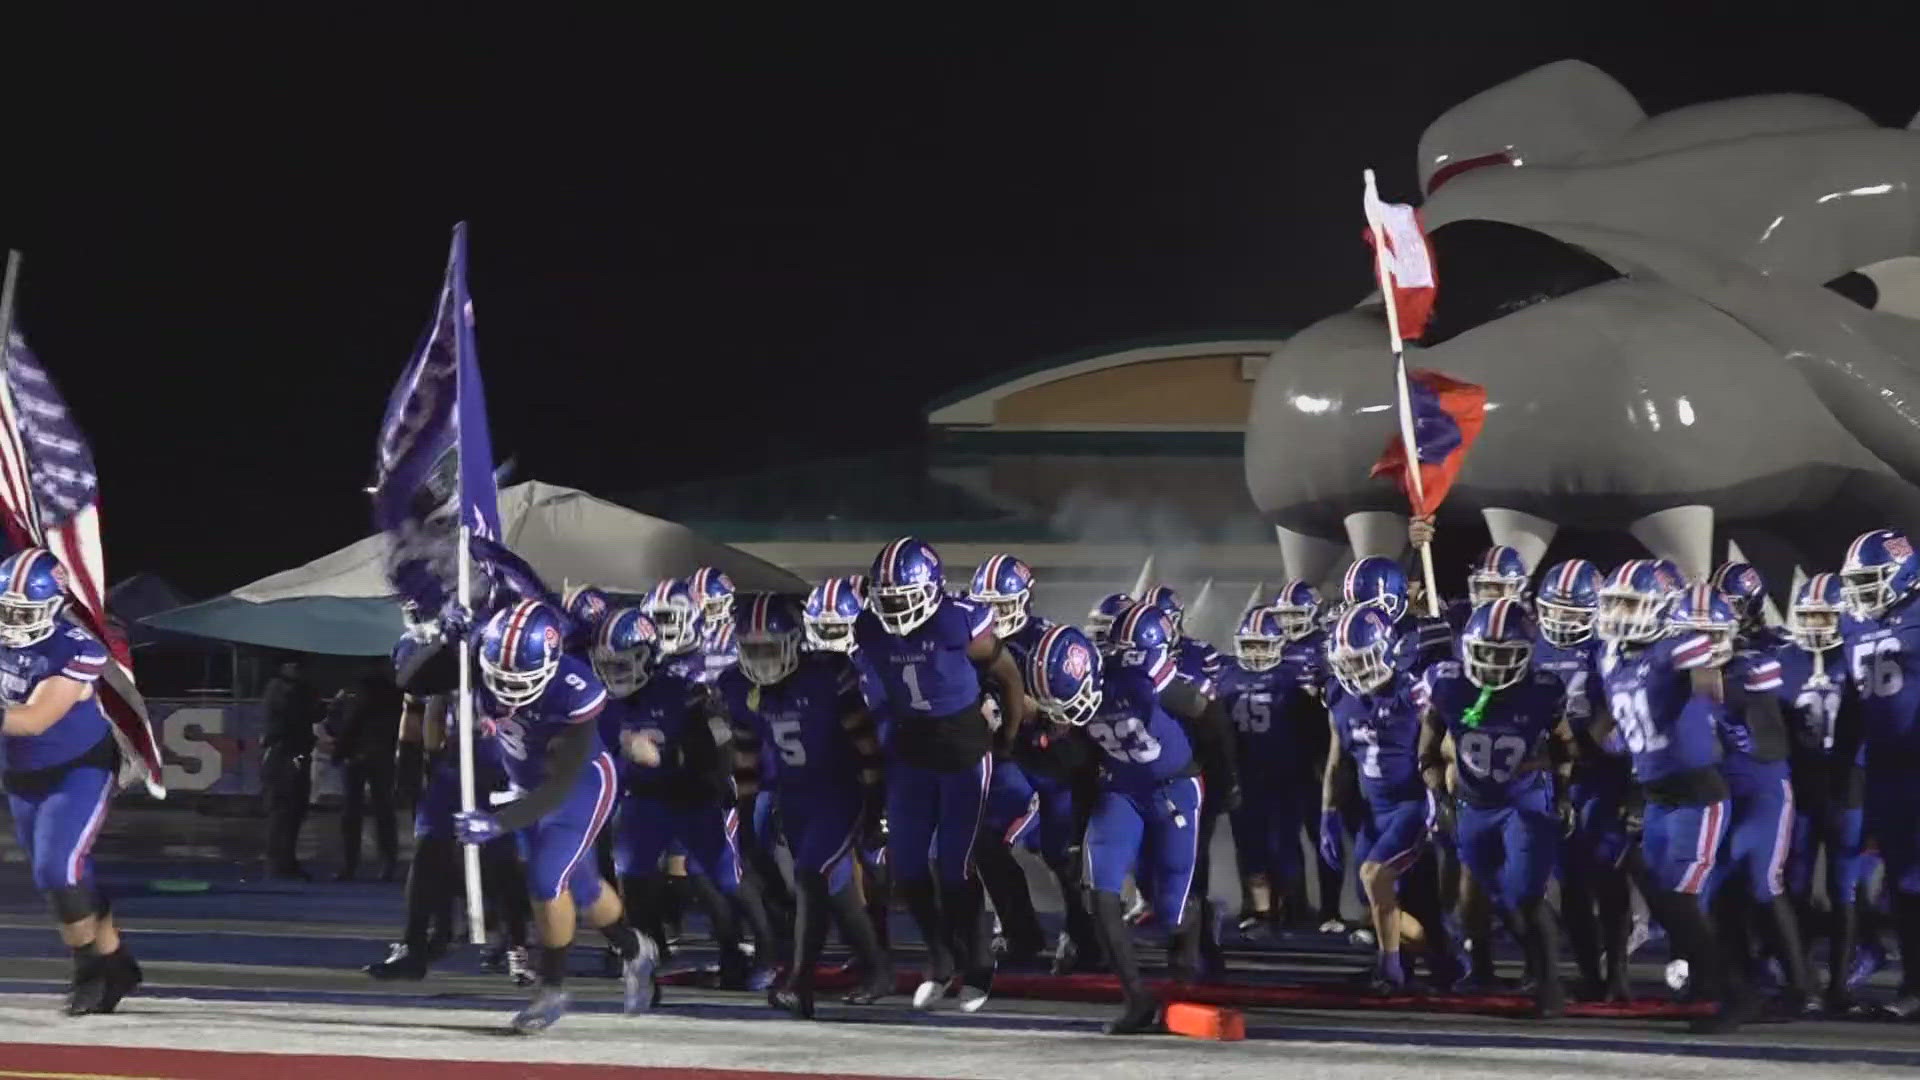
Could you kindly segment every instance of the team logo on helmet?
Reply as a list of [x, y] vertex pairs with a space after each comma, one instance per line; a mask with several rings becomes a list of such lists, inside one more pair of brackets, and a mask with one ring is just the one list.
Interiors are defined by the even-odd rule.
[[1091, 670], [1091, 655], [1085, 647], [1076, 643], [1069, 646], [1062, 660], [1062, 670], [1076, 680], [1085, 678]]
[[547, 648], [552, 649], [557, 649], [560, 645], [560, 636], [558, 631], [553, 625], [547, 625], [543, 631], [543, 639]]
[[51, 571], [54, 582], [63, 592], [69, 590], [69, 576], [63, 564], [56, 561]]
[[1883, 544], [1884, 548], [1888, 555], [1896, 559], [1904, 560], [1912, 556], [1913, 549], [1909, 538], [1903, 535], [1896, 535], [1887, 538]]

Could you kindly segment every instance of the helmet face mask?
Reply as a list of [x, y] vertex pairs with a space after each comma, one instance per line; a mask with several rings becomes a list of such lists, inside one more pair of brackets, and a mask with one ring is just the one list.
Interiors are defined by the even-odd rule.
[[702, 620], [711, 631], [727, 624], [732, 618], [734, 597], [730, 593], [707, 596], [701, 603], [701, 612]]
[[1839, 628], [1840, 610], [1823, 602], [1809, 602], [1794, 603], [1790, 609], [1787, 629], [1790, 637], [1801, 648], [1810, 652], [1821, 652], [1838, 647], [1842, 642]]
[[1562, 648], [1570, 648], [1586, 642], [1594, 636], [1597, 608], [1570, 605], [1539, 598], [1536, 600], [1537, 622], [1542, 635], [1549, 643]]
[[854, 648], [854, 620], [837, 615], [820, 614], [807, 618], [806, 623], [809, 645], [818, 650], [845, 653], [851, 653]]
[[1850, 611], [1857, 617], [1864, 619], [1880, 618], [1891, 605], [1894, 599], [1890, 583], [1897, 568], [1893, 563], [1847, 567], [1840, 571], [1844, 598]]
[[1359, 648], [1337, 647], [1329, 652], [1329, 662], [1338, 681], [1350, 692], [1358, 694], [1372, 693], [1387, 684], [1393, 676], [1393, 671], [1387, 660], [1388, 642], [1383, 639]]
[[488, 656], [483, 648], [479, 657], [479, 664], [486, 689], [499, 702], [511, 709], [517, 709], [537, 701], [558, 669], [558, 656], [550, 656], [544, 663], [529, 670], [517, 670], [504, 666]]
[[1078, 727], [1086, 725], [1098, 711], [1103, 699], [1102, 691], [1097, 680], [1088, 679], [1072, 697], [1064, 701], [1055, 700], [1043, 693], [1035, 697], [1036, 707], [1054, 722]]
[[58, 596], [39, 602], [27, 601], [12, 597], [0, 596], [0, 645], [17, 648], [29, 646], [50, 637], [54, 631], [56, 617], [65, 599]]
[[742, 673], [755, 683], [763, 686], [777, 684], [798, 668], [800, 635], [792, 632], [743, 635], [738, 638], [738, 663]]
[[931, 618], [943, 596], [942, 589], [932, 581], [900, 585], [884, 585], [876, 583], [869, 586], [868, 606], [886, 631], [894, 636], [903, 636], [910, 633]]
[[1475, 605], [1505, 598], [1520, 599], [1525, 595], [1526, 579], [1516, 579], [1497, 574], [1477, 571], [1469, 575], [1469, 600]]
[[1302, 640], [1317, 629], [1316, 611], [1311, 607], [1288, 604], [1275, 605], [1273, 610], [1282, 628], [1285, 639], [1290, 642]]
[[663, 654], [671, 656], [687, 652], [699, 643], [699, 626], [692, 603], [683, 595], [674, 595], [664, 600], [650, 599], [641, 609], [653, 621], [658, 630]]
[[1026, 626], [1030, 618], [1028, 609], [1030, 593], [1008, 594], [974, 594], [971, 599], [984, 603], [991, 609], [996, 636], [1003, 640], [1012, 637]]
[[1594, 618], [1594, 630], [1601, 639], [1609, 642], [1646, 643], [1657, 639], [1664, 632], [1660, 619], [1668, 598], [1663, 595], [1648, 593], [1633, 589], [1608, 587], [1602, 590]]
[[1266, 671], [1278, 666], [1282, 659], [1286, 638], [1260, 634], [1242, 634], [1236, 637], [1237, 657], [1241, 666], [1250, 671]]
[[1518, 683], [1529, 671], [1532, 647], [1528, 641], [1498, 641], [1469, 638], [1463, 642], [1463, 667], [1468, 680], [1474, 685], [1485, 689], [1500, 690]]
[[622, 698], [637, 692], [650, 678], [652, 667], [652, 650], [650, 646], [643, 645], [632, 649], [618, 650], [595, 648], [590, 655], [593, 670], [614, 697]]

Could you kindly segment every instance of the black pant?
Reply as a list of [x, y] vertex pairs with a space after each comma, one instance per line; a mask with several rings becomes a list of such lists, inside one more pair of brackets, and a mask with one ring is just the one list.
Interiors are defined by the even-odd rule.
[[397, 829], [394, 802], [394, 762], [391, 754], [376, 754], [368, 757], [349, 760], [343, 764], [342, 858], [344, 871], [350, 875], [357, 869], [360, 857], [363, 812], [369, 791], [377, 845], [385, 871], [391, 872], [398, 864]]
[[308, 756], [294, 756], [276, 748], [270, 748], [263, 759], [262, 772], [267, 821], [266, 838], [266, 863], [269, 874], [293, 873], [299, 869], [297, 854], [299, 834], [308, 810], [311, 785]]

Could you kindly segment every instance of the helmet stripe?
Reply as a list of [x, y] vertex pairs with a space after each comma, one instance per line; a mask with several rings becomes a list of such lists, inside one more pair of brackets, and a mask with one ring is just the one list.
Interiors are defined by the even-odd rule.
[[22, 552], [20, 558], [16, 560], [7, 593], [25, 598], [25, 584], [39, 553], [31, 548]]
[[898, 575], [894, 564], [908, 538], [902, 537], [890, 543], [883, 551], [879, 564], [880, 574], [885, 584], [898, 584]]
[[1866, 541], [1877, 534], [1875, 530], [1859, 535], [1849, 547], [1843, 566], [1860, 566], [1861, 552]]
[[1350, 601], [1356, 598], [1357, 582], [1358, 573], [1363, 560], [1356, 560], [1356, 562], [1349, 566], [1343, 581], [1343, 590], [1344, 598]]
[[512, 609], [502, 639], [501, 667], [505, 670], [518, 670], [515, 661], [525, 625], [536, 605], [535, 601], [523, 600]]
[[1489, 632], [1495, 640], [1499, 640], [1503, 635], [1507, 613], [1511, 602], [1505, 598], [1499, 598], [1494, 604], [1489, 617]]

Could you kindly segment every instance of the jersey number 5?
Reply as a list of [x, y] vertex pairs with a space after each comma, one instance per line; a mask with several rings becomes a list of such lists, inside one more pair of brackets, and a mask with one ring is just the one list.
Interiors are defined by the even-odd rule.
[[770, 720], [770, 727], [776, 744], [779, 748], [783, 763], [789, 766], [800, 767], [806, 764], [807, 758], [805, 746], [800, 737], [801, 722], [796, 719], [781, 718]]

